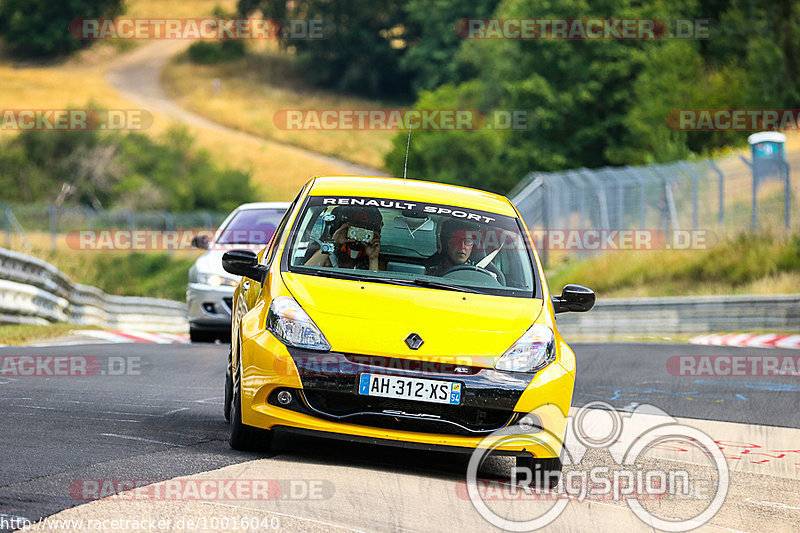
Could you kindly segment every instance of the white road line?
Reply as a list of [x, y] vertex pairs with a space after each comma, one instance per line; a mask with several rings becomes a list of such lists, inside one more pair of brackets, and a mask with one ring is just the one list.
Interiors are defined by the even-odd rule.
[[107, 433], [100, 433], [101, 436], [113, 437], [130, 440], [152, 443], [161, 444], [176, 447], [186, 447], [183, 445], [155, 440], [138, 437]]

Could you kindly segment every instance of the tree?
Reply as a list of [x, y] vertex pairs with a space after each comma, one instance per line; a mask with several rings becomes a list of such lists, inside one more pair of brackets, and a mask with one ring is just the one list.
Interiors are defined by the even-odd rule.
[[409, 0], [404, 8], [408, 16], [408, 23], [415, 28], [413, 32], [417, 37], [409, 43], [400, 63], [404, 70], [408, 72], [412, 80], [412, 88], [417, 95], [423, 90], [432, 90], [441, 85], [465, 81], [474, 77], [476, 73], [469, 63], [458, 59], [457, 54], [463, 41], [462, 37], [456, 31], [456, 24], [463, 19], [476, 19], [489, 17], [498, 5], [500, 0]]
[[394, 0], [350, 0], [342, 2], [335, 2], [324, 0], [300, 0], [293, 2], [282, 0], [240, 0], [238, 7], [240, 14], [247, 17], [259, 10], [266, 18], [276, 18], [284, 24], [290, 19], [323, 20], [323, 38], [295, 38], [281, 39], [280, 44], [283, 49], [295, 52], [298, 60], [312, 82], [337, 90], [384, 97], [409, 94], [410, 81], [400, 67], [400, 61], [409, 40], [415, 37], [409, 33], [408, 17], [401, 2]]
[[70, 22], [80, 18], [112, 18], [123, 14], [124, 0], [3, 0], [0, 4], [0, 32], [12, 53], [20, 57], [49, 57], [69, 54], [87, 45], [91, 41], [81, 41], [71, 35], [69, 29]]

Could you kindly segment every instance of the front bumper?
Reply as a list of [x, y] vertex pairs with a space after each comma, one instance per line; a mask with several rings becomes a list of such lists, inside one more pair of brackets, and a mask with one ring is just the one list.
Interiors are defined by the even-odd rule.
[[187, 290], [188, 319], [191, 325], [207, 328], [218, 328], [229, 329], [231, 322], [231, 310], [234, 287], [212, 287], [204, 284], [190, 283]]
[[[488, 446], [492, 439], [483, 440], [495, 430], [512, 426], [536, 404], [554, 407], [561, 413], [568, 413], [574, 383], [574, 372], [569, 372], [556, 362], [536, 374], [498, 372], [492, 369], [472, 367], [465, 373], [455, 373], [455, 369], [433, 368], [422, 369], [382, 368], [372, 360], [359, 362], [359, 356], [331, 352], [321, 353], [286, 348], [267, 333], [243, 344], [243, 379], [242, 402], [244, 423], [255, 427], [300, 433], [313, 432], [322, 436], [379, 444], [470, 453], [477, 447]], [[462, 398], [459, 407], [406, 400], [404, 405], [387, 405], [395, 400], [358, 395], [356, 383], [361, 372], [381, 373], [462, 382]], [[493, 452], [508, 455], [531, 454], [537, 457], [557, 457], [561, 450], [566, 418], [556, 416], [554, 420], [539, 420], [540, 429], [526, 431], [519, 439], [505, 439]], [[294, 392], [291, 404], [282, 406], [275, 400], [279, 389]]]

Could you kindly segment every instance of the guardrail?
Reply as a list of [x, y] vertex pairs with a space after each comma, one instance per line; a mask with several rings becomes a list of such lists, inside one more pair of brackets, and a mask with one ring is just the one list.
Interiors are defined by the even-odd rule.
[[602, 336], [608, 338], [622, 338], [632, 335], [672, 335], [697, 334], [733, 331], [767, 331], [771, 332], [790, 331], [800, 331], [800, 294], [787, 295], [744, 295], [714, 296], [598, 299], [594, 308], [587, 313], [570, 313], [557, 315], [557, 323], [559, 330], [565, 338], [587, 336]]
[[113, 296], [109, 295], [94, 287], [73, 283], [65, 274], [46, 262], [24, 254], [0, 248], [0, 324], [45, 324], [49, 322], [63, 322], [117, 329], [134, 329], [173, 332], [188, 332], [185, 303], [152, 298]]

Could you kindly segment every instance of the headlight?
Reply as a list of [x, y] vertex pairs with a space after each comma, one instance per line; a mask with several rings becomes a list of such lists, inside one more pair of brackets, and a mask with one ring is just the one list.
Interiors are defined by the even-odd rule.
[[217, 275], [218, 274], [211, 274], [197, 273], [197, 283], [208, 285], [213, 287], [226, 286], [235, 287], [238, 283], [238, 279], [230, 277]]
[[320, 330], [297, 302], [292, 297], [277, 297], [271, 303], [266, 320], [266, 328], [282, 342], [287, 345], [300, 348], [325, 351], [330, 350], [330, 345]]
[[496, 361], [494, 368], [498, 370], [524, 372], [533, 372], [544, 367], [555, 359], [555, 341], [553, 331], [547, 326], [540, 324], [533, 324], [519, 340]]

